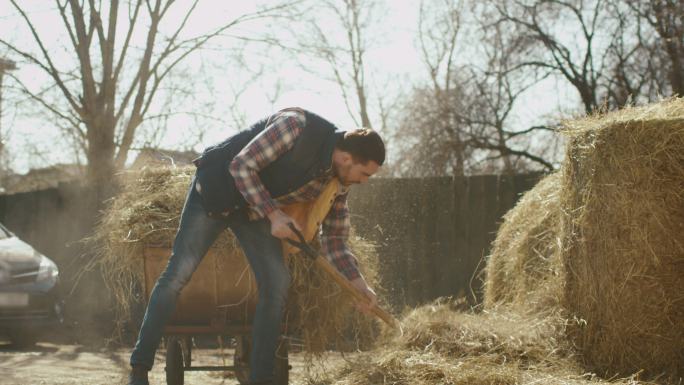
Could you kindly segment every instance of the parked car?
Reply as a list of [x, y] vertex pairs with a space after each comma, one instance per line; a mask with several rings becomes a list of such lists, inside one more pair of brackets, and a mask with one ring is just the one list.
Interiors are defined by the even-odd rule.
[[51, 327], [62, 323], [62, 303], [59, 297], [57, 288], [59, 272], [58, 268], [54, 262], [17, 237], [0, 223], [0, 337], [8, 338], [17, 346], [31, 346]]

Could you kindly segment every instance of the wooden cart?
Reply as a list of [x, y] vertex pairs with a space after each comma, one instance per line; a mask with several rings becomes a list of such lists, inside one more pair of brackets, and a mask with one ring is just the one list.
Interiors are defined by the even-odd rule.
[[[247, 382], [249, 374], [249, 360], [251, 337], [251, 326], [257, 299], [257, 292], [255, 280], [246, 260], [237, 250], [228, 250], [212, 248], [205, 257], [180, 295], [174, 315], [165, 330], [166, 351], [166, 379], [168, 385], [180, 385], [184, 383], [184, 373], [188, 371], [235, 371], [238, 381], [242, 384]], [[227, 337], [236, 343], [232, 366], [195, 366], [192, 362], [192, 338], [200, 335], [210, 335]], [[145, 290], [148, 299], [157, 279], [166, 266], [171, 250], [167, 247], [153, 247], [149, 246], [144, 249]], [[282, 340], [276, 355], [276, 385], [287, 385], [289, 376], [288, 351], [287, 340]]]
[[[183, 384], [183, 376], [186, 371], [223, 370], [234, 370], [239, 383], [246, 383], [249, 375], [250, 329], [257, 299], [256, 283], [245, 257], [235, 249], [229, 250], [214, 248], [209, 251], [180, 295], [173, 318], [165, 330], [167, 342], [166, 371], [168, 385]], [[284, 212], [296, 220], [302, 227], [302, 240], [308, 242], [312, 240], [331, 207], [341, 186], [335, 178], [325, 187], [316, 200], [296, 203], [281, 208]], [[233, 337], [236, 342], [233, 366], [218, 366], [212, 367], [192, 366], [191, 337], [203, 334]], [[146, 247], [144, 252], [145, 288], [148, 298], [158, 277], [165, 267], [171, 252], [169, 248], [155, 247]], [[287, 385], [289, 376], [288, 349], [287, 340], [282, 340], [276, 353], [275, 385]], [[365, 297], [357, 291], [323, 258], [317, 258], [317, 264], [332, 275], [341, 286], [362, 301]], [[302, 250], [284, 241], [282, 254], [288, 259]], [[373, 311], [389, 324], [395, 325], [396, 321], [390, 314], [377, 307]]]

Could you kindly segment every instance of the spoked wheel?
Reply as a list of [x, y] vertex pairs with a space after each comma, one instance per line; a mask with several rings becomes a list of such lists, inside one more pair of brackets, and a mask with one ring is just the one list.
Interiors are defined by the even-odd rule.
[[168, 340], [166, 355], [166, 379], [167, 385], [184, 385], [184, 372], [183, 349], [182, 341], [176, 337], [172, 337]]
[[[247, 384], [250, 372], [249, 361], [251, 349], [251, 335], [244, 335], [237, 338], [234, 358], [235, 374], [237, 379], [240, 384]], [[276, 353], [274, 373], [274, 385], [288, 385], [289, 379], [289, 370], [290, 370], [288, 354], [288, 344], [287, 340], [280, 340]]]

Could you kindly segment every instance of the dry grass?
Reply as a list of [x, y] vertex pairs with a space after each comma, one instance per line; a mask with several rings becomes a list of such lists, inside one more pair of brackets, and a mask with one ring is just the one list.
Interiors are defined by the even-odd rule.
[[[363, 314], [355, 309], [352, 297], [342, 291], [337, 284], [332, 281], [326, 273], [316, 268], [314, 262], [303, 255], [297, 258], [290, 258], [290, 271], [294, 280], [289, 292], [287, 319], [288, 334], [295, 335], [304, 342], [304, 351], [317, 355], [332, 349], [343, 350], [367, 349], [377, 337], [377, 326], [371, 317]], [[359, 260], [361, 270], [364, 276], [372, 286], [379, 289], [377, 255], [372, 244], [352, 235], [350, 239], [350, 246]]]
[[[486, 309], [479, 314], [448, 300], [411, 310], [402, 320], [402, 334], [386, 332], [377, 348], [351, 361], [341, 370], [311, 384], [365, 385], [370, 384], [583, 384], [596, 383], [645, 384], [632, 378], [607, 381], [586, 372], [590, 369], [610, 379], [638, 372], [661, 383], [677, 383], [684, 364], [684, 136], [684, 100], [674, 99], [657, 104], [565, 123], [569, 139], [567, 157], [560, 172], [550, 176], [522, 199], [518, 207], [507, 215], [489, 261]], [[130, 298], [130, 284], [137, 279], [136, 266], [120, 258], [137, 253], [143, 243], [174, 234], [180, 206], [169, 202], [169, 194], [182, 197], [175, 187], [176, 175], [137, 176], [137, 187], [127, 186], [121, 200], [113, 202], [114, 217], [105, 219], [98, 235], [107, 243], [102, 261], [108, 267], [110, 284], [119, 285], [120, 298]], [[345, 325], [369, 322], [349, 315], [356, 314], [334, 286], [304, 265], [292, 266], [295, 283], [291, 297], [294, 305], [289, 321], [307, 342], [311, 352], [318, 353], [335, 343], [337, 336], [349, 334]], [[372, 333], [372, 327], [355, 327]]]
[[558, 172], [546, 177], [531, 190], [525, 193], [515, 207], [506, 214], [493, 243], [491, 254], [487, 257], [484, 303], [488, 309], [499, 303], [511, 303], [527, 309], [541, 311], [558, 308], [562, 298], [563, 268], [560, 256], [560, 224], [559, 187], [561, 176]]
[[662, 383], [679, 383], [684, 372], [684, 229], [684, 99], [671, 99], [658, 103], [565, 122], [564, 134], [569, 137], [565, 160], [559, 172], [548, 177], [524, 196], [516, 207], [508, 213], [497, 237], [487, 268], [486, 305], [492, 307], [503, 303], [529, 310], [558, 309], [569, 320], [566, 336], [578, 347], [584, 367], [606, 377], [639, 372]]
[[603, 374], [628, 373], [644, 369], [652, 375], [684, 377], [684, 99], [672, 99], [657, 104], [566, 122], [566, 135], [570, 138], [564, 166], [560, 200], [563, 212], [561, 228], [562, 258], [567, 276], [563, 306], [580, 321], [569, 332], [580, 348], [589, 367]]
[[[145, 245], [160, 245], [170, 247], [176, 232], [183, 204], [194, 169], [190, 168], [159, 168], [130, 171], [120, 175], [121, 191], [109, 204], [108, 209], [104, 212], [94, 237], [88, 241], [98, 249], [96, 261], [104, 273], [105, 282], [116, 298], [118, 330], [126, 323], [133, 322], [130, 326], [137, 328], [140, 320], [130, 320], [132, 306], [145, 300], [141, 297], [141, 289], [144, 277], [142, 254]], [[351, 301], [338, 287], [309, 264], [305, 258], [289, 258], [293, 280], [288, 307], [288, 333], [301, 338], [303, 347], [308, 352], [316, 354], [335, 346], [356, 346], [358, 339], [371, 340], [374, 334], [373, 320], [366, 316], [358, 314]], [[350, 244], [361, 264], [363, 273], [369, 281], [377, 285], [377, 256], [371, 243], [352, 235]], [[224, 231], [213, 247], [237, 252], [244, 257], [231, 232]]]
[[462, 303], [445, 300], [440, 301], [412, 310], [402, 319], [403, 334], [386, 335], [378, 348], [348, 362], [346, 368], [324, 380], [312, 381], [311, 384], [362, 385], [374, 384], [411, 385], [422, 384], [427, 385], [466, 384], [470, 385], [575, 384], [644, 384], [632, 379], [624, 379], [612, 381], [601, 380], [592, 375], [583, 372], [572, 355], [572, 350], [564, 338], [565, 322], [561, 316], [549, 313], [544, 318], [536, 314], [525, 314], [505, 308], [498, 308], [479, 313], [464, 309]]

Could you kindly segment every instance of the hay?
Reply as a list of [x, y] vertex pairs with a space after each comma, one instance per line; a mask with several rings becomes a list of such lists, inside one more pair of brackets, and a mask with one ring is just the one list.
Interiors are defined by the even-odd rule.
[[612, 382], [601, 380], [583, 372], [572, 355], [572, 350], [564, 338], [565, 322], [560, 316], [548, 313], [543, 319], [537, 315], [528, 315], [499, 308], [479, 313], [463, 309], [463, 302], [441, 300], [411, 311], [402, 319], [403, 335], [385, 335], [381, 345], [375, 350], [350, 360], [345, 367], [325, 380], [312, 381], [313, 384], [359, 385], [376, 384], [410, 385], [419, 384], [425, 385], [466, 384], [470, 385], [575, 384], [605, 384], [610, 383], [633, 384], [640, 383], [629, 379]]
[[[115, 297], [118, 331], [126, 324], [137, 329], [140, 320], [131, 320], [131, 308], [144, 301], [142, 290], [144, 275], [142, 260], [143, 248], [150, 245], [171, 246], [177, 230], [180, 215], [194, 168], [168, 168], [164, 167], [129, 171], [120, 175], [121, 192], [111, 200], [101, 219], [94, 236], [88, 241], [97, 248], [96, 262], [101, 267], [106, 284]], [[349, 336], [370, 340], [374, 334], [373, 320], [352, 309], [352, 302], [337, 286], [315, 269], [311, 268], [305, 258], [289, 258], [293, 281], [288, 306], [288, 333], [301, 337], [304, 349], [311, 353], [320, 353], [334, 345], [345, 346], [356, 343]], [[377, 286], [377, 256], [371, 243], [352, 235], [350, 245], [359, 260], [364, 275], [369, 282]], [[244, 258], [235, 238], [230, 231], [224, 231], [213, 245], [218, 249], [236, 251]]]
[[665, 382], [677, 383], [684, 372], [684, 229], [684, 99], [671, 99], [659, 103], [565, 122], [564, 134], [569, 138], [565, 160], [560, 171], [546, 178], [523, 197], [517, 206], [506, 215], [488, 260], [485, 305], [489, 308], [503, 304], [532, 311], [560, 311], [570, 322], [566, 334], [581, 354], [584, 367], [606, 377], [636, 373]]
[[487, 257], [484, 301], [485, 307], [491, 308], [500, 303], [513, 304], [529, 310], [543, 311], [558, 308], [562, 297], [562, 264], [560, 259], [559, 234], [560, 230], [559, 185], [561, 176], [559, 172], [546, 177], [531, 190], [524, 194], [516, 206], [506, 214], [493, 243], [491, 254]]
[[[356, 310], [353, 298], [342, 291], [326, 273], [315, 267], [315, 263], [303, 255], [290, 259], [289, 266], [293, 281], [289, 292], [287, 318], [288, 334], [293, 334], [304, 342], [305, 352], [315, 355], [319, 355], [333, 349], [345, 351], [369, 348], [375, 340], [378, 332], [377, 325], [367, 316]], [[374, 287], [379, 290], [378, 261], [374, 246], [370, 243], [352, 234], [349, 243], [360, 263], [360, 267], [365, 279]]]
[[[189, 181], [193, 173], [192, 168], [143, 169], [135, 172], [131, 171], [120, 174], [118, 180], [121, 192], [107, 203], [107, 208], [102, 214], [93, 236], [86, 241], [96, 253], [94, 262], [101, 269], [105, 283], [114, 298], [116, 307], [115, 311], [116, 317], [115, 338], [121, 337], [120, 333], [126, 325], [137, 329], [137, 320], [131, 320], [131, 308], [144, 301], [143, 294], [144, 269], [141, 261], [145, 244], [169, 246], [176, 232], [183, 204], [183, 198], [187, 192]], [[227, 238], [221, 237], [221, 243], [227, 243]]]
[[570, 335], [583, 353], [588, 367], [602, 374], [630, 373], [643, 369], [650, 375], [684, 376], [684, 99], [672, 99], [657, 104], [566, 122], [566, 134], [569, 138], [562, 181], [560, 199], [563, 212], [561, 228], [562, 240], [562, 258], [567, 276], [563, 306], [575, 317], [582, 321], [570, 330]]

